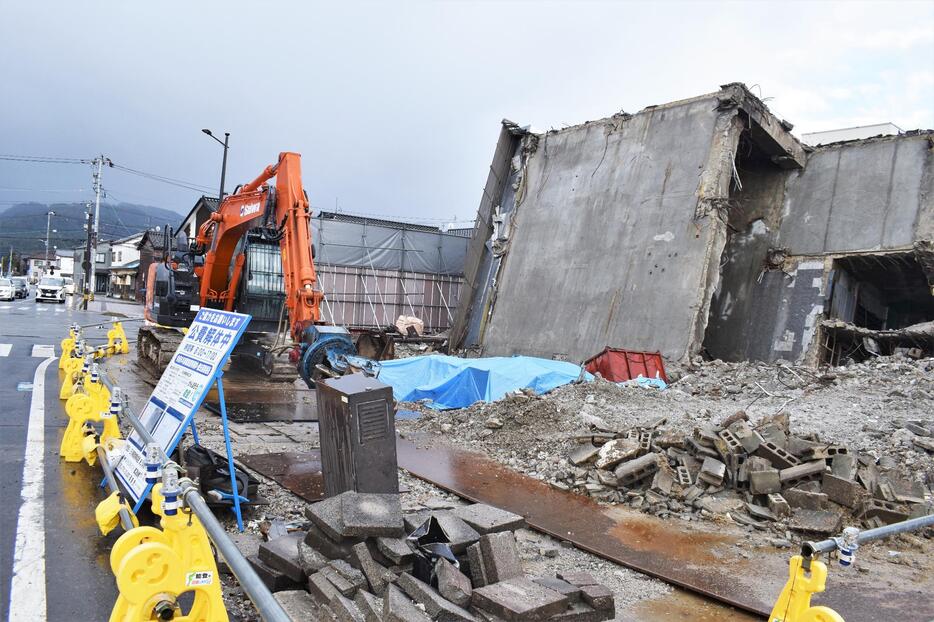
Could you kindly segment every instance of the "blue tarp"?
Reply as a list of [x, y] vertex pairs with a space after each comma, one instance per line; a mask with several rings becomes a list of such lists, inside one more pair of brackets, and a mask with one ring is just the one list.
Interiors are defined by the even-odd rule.
[[[469, 359], [440, 355], [431, 355], [379, 362], [379, 379], [392, 387], [395, 399], [399, 401], [431, 400], [427, 405], [435, 409], [463, 408], [479, 401], [491, 402], [503, 398], [507, 393], [527, 387], [539, 395], [581, 378], [582, 368], [572, 363], [524, 356]], [[583, 371], [583, 378], [588, 381], [594, 379], [591, 374]]]

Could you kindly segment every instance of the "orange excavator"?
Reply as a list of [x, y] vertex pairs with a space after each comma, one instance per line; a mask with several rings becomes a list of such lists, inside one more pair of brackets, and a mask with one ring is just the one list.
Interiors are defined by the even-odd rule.
[[[145, 317], [153, 324], [140, 329], [138, 345], [140, 361], [158, 373], [165, 367], [182, 337], [176, 327], [189, 326], [200, 307], [248, 313], [255, 318], [234, 353], [237, 359], [255, 363], [273, 380], [294, 380], [295, 368], [310, 387], [321, 375], [343, 373], [347, 358], [357, 353], [347, 328], [321, 325], [321, 304], [325, 296], [318, 285], [310, 227], [311, 215], [308, 199], [302, 185], [299, 153], [284, 152], [254, 180], [239, 187], [221, 202], [217, 211], [200, 227], [195, 240], [190, 244], [184, 239], [173, 240], [171, 228], [165, 228], [163, 260], [152, 264], [147, 275]], [[288, 353], [287, 365], [279, 358]]]

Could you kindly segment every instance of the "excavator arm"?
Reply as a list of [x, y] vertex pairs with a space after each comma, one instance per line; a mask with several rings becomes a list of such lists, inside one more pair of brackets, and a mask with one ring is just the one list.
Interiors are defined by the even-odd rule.
[[[310, 206], [302, 185], [300, 153], [282, 152], [276, 164], [268, 166], [258, 177], [224, 199], [215, 213], [200, 227], [196, 240], [196, 247], [206, 250], [204, 265], [199, 269], [201, 306], [233, 310], [245, 263], [242, 240], [250, 229], [263, 227], [272, 239], [279, 238], [286, 298], [285, 302], [290, 324], [290, 332], [295, 344], [300, 343], [305, 330], [319, 322], [323, 294], [318, 287], [310, 236]], [[274, 186], [267, 183], [275, 177]]]

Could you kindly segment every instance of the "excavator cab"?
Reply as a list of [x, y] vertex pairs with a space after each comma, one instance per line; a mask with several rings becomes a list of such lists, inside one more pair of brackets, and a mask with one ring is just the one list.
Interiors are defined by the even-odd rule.
[[194, 272], [192, 257], [188, 252], [187, 238], [183, 232], [178, 232], [178, 236], [173, 239], [171, 226], [166, 225], [163, 238], [163, 259], [151, 265], [147, 276], [145, 316], [151, 321], [159, 325], [180, 327], [191, 325], [197, 310], [192, 308], [198, 301], [198, 279]]

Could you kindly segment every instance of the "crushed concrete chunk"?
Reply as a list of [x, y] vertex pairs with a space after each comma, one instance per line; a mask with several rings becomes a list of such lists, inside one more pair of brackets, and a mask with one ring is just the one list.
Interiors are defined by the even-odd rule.
[[297, 583], [303, 583], [307, 577], [299, 558], [298, 544], [305, 538], [305, 532], [294, 532], [263, 543], [258, 548], [258, 557], [271, 567], [283, 573]]
[[273, 594], [274, 599], [278, 602], [291, 620], [311, 620], [316, 619], [317, 615], [314, 599], [304, 590], [288, 590], [286, 591], [280, 591]]
[[830, 473], [824, 473], [822, 480], [822, 490], [828, 499], [840, 505], [853, 509], [858, 507], [862, 499], [866, 494], [862, 487], [854, 481], [838, 477]]
[[600, 449], [591, 443], [586, 443], [581, 445], [580, 445], [572, 451], [568, 458], [571, 463], [575, 465], [583, 465], [594, 461], [599, 453]]
[[638, 440], [624, 438], [619, 439], [613, 439], [606, 443], [600, 448], [595, 462], [595, 466], [600, 469], [611, 469], [621, 462], [632, 459], [639, 455], [641, 449]]
[[726, 471], [726, 466], [722, 461], [709, 457], [704, 460], [698, 479], [714, 486], [718, 486], [722, 484]]
[[416, 606], [396, 585], [389, 584], [384, 595], [382, 613], [384, 622], [431, 622], [431, 619], [427, 613]]
[[789, 528], [795, 530], [823, 534], [835, 534], [840, 531], [842, 524], [842, 517], [840, 513], [827, 510], [813, 510], [795, 509], [788, 523]]

